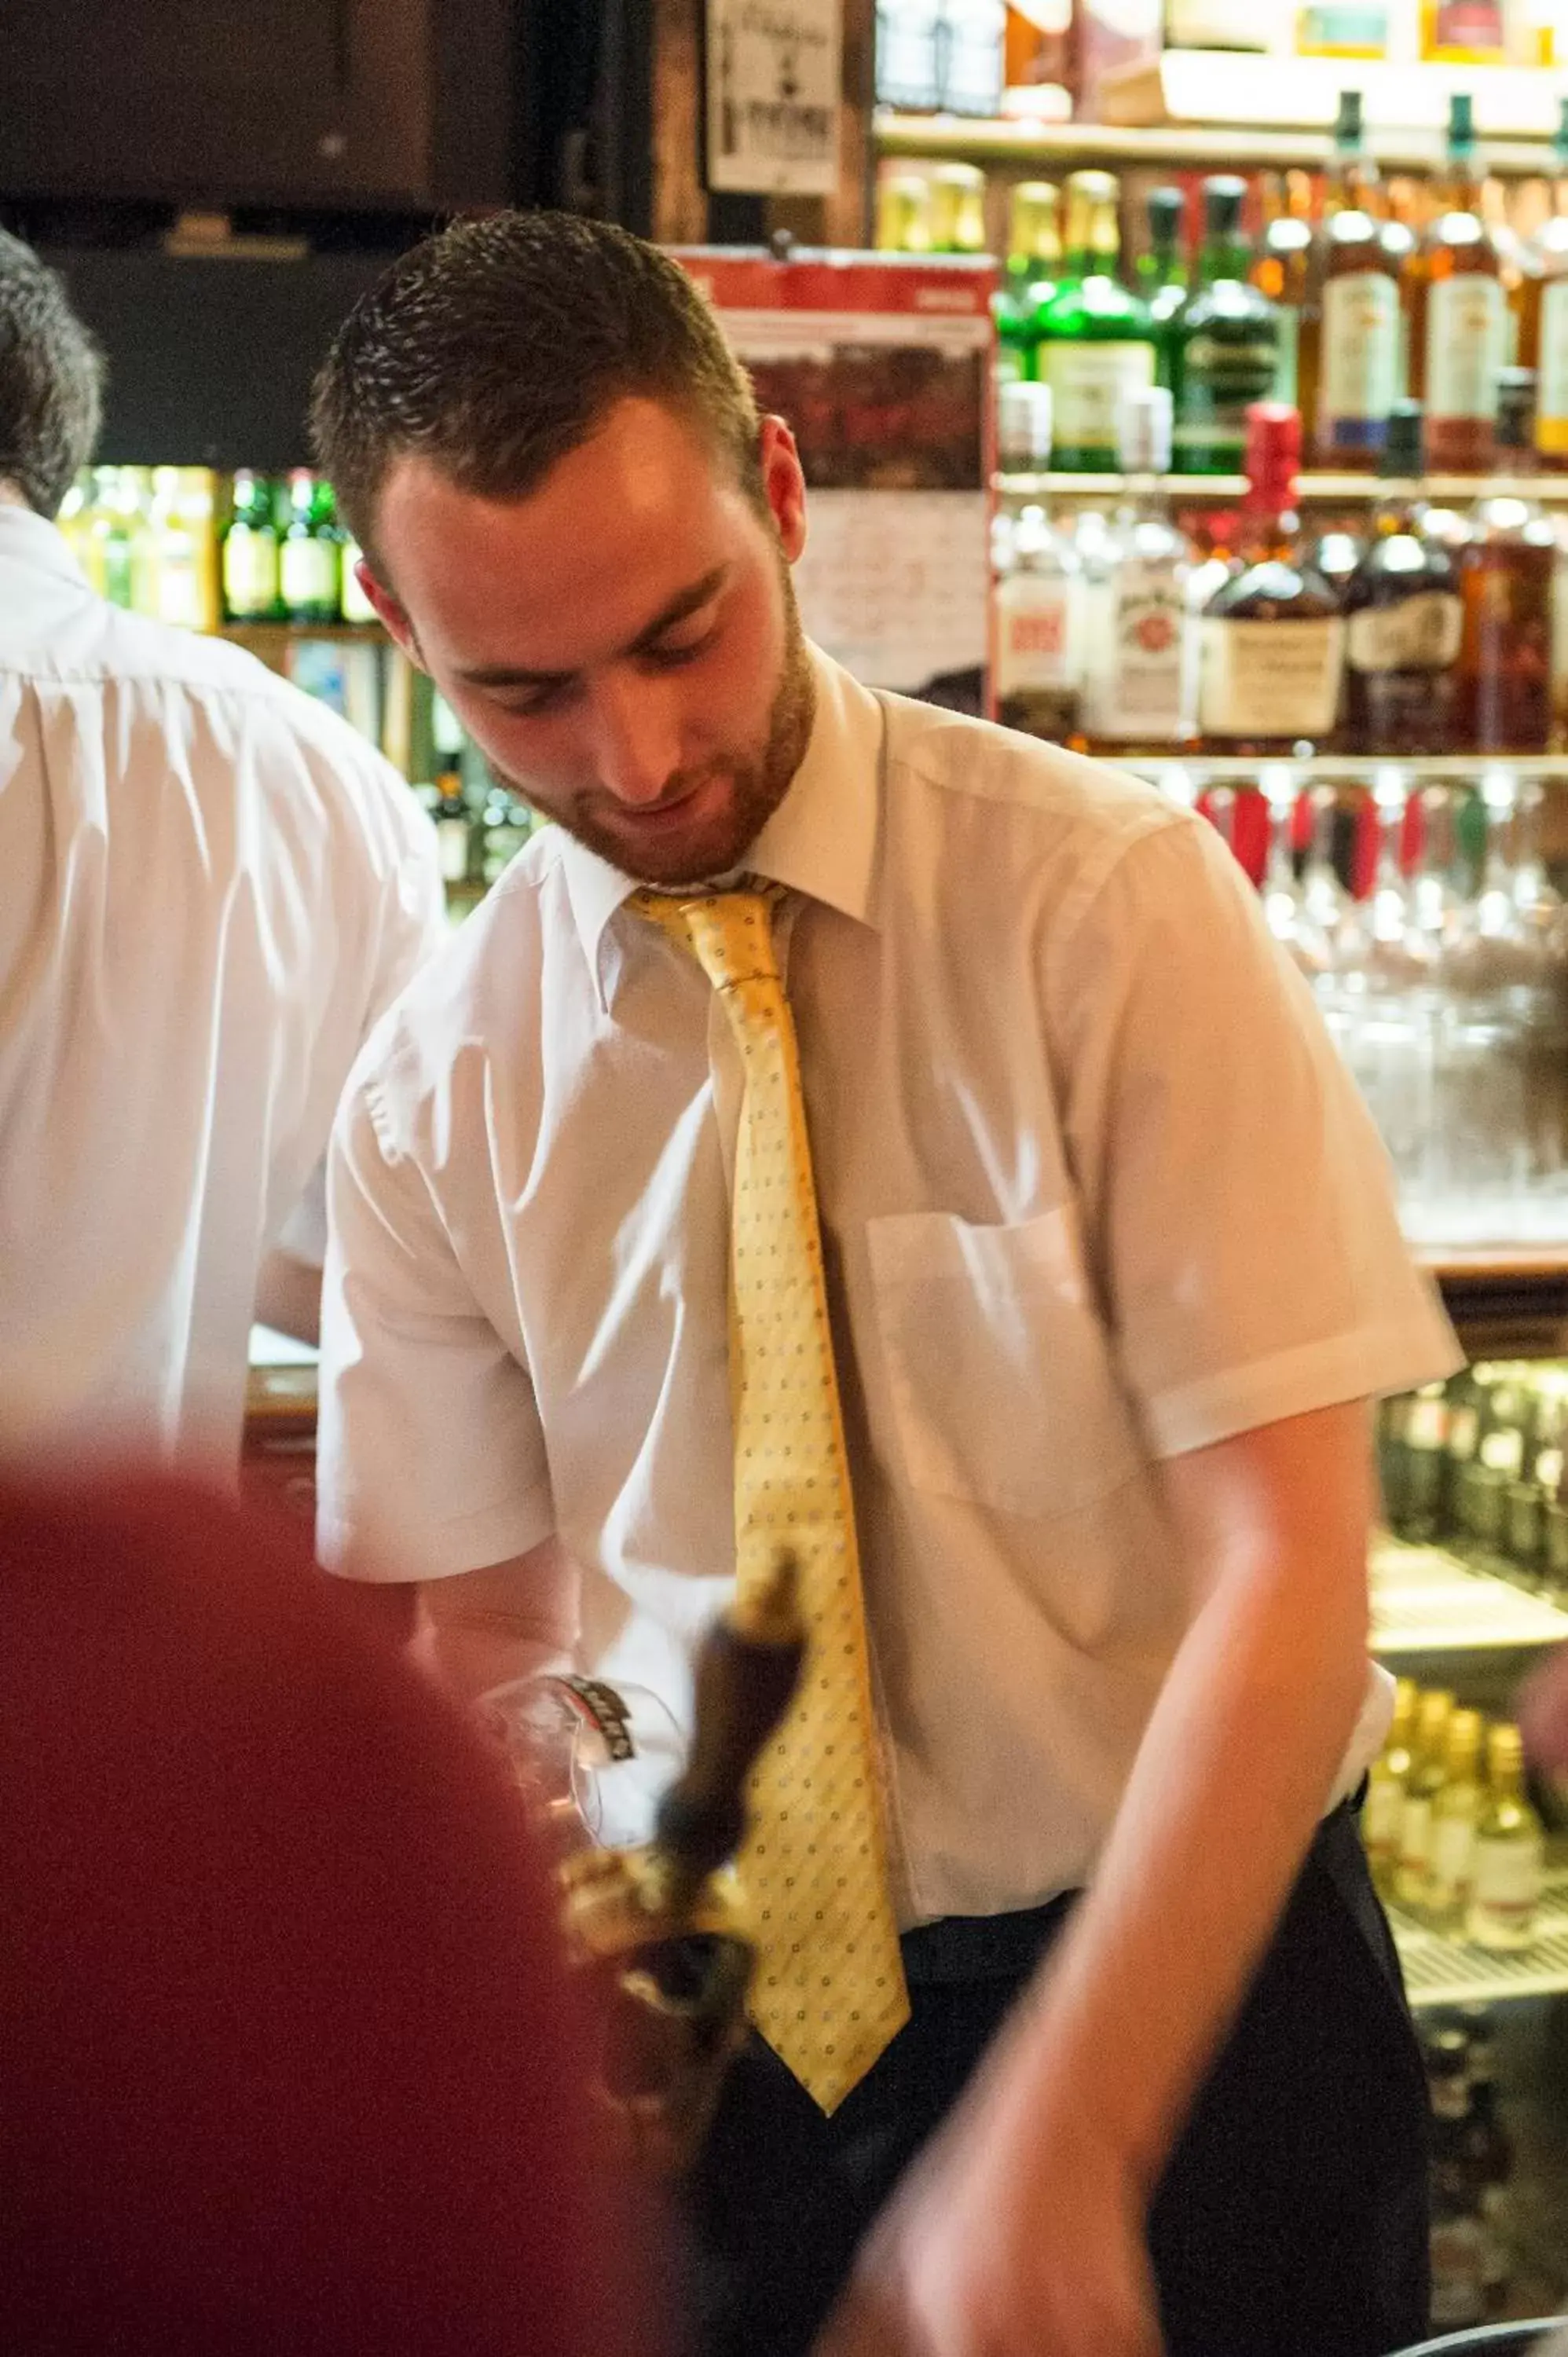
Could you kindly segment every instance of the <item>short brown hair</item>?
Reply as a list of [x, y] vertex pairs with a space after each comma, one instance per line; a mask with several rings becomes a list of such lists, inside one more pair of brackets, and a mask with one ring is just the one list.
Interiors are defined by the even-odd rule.
[[57, 514], [77, 472], [90, 461], [100, 427], [104, 369], [97, 345], [71, 308], [64, 282], [23, 242], [0, 231], [0, 478], [13, 483], [34, 510], [49, 520]]
[[585, 441], [620, 398], [652, 397], [686, 414], [730, 465], [750, 497], [761, 498], [758, 413], [748, 376], [729, 350], [712, 307], [682, 268], [656, 247], [611, 224], [553, 211], [510, 211], [458, 222], [413, 247], [354, 306], [317, 379], [311, 413], [315, 448], [349, 526], [373, 561], [377, 500], [395, 458], [417, 451], [462, 490], [501, 500], [524, 496], [559, 458]]

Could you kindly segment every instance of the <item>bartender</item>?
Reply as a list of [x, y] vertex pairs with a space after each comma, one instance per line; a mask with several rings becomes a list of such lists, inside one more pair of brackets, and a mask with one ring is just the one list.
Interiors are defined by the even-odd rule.
[[867, 689], [804, 639], [789, 575], [806, 543], [808, 500], [788, 423], [762, 415], [705, 300], [672, 260], [609, 225], [508, 213], [451, 228], [400, 260], [345, 324], [317, 390], [317, 447], [365, 556], [365, 589], [505, 780], [554, 820], [395, 1011], [358, 1064], [334, 1135], [324, 1333], [320, 1544], [373, 1609], [475, 1693], [570, 1642], [602, 1676], [651, 1688], [683, 1718], [693, 1645], [723, 1598], [792, 1544], [814, 1643], [802, 1689], [759, 1772], [745, 1870], [760, 1945], [750, 2040], [690, 2192], [701, 2347], [714, 2357], [796, 2357], [846, 2292], [834, 2342], [950, 2357], [1363, 2357], [1420, 2339], [1425, 2320], [1424, 2090], [1387, 1931], [1369, 1887], [1349, 1805], [1388, 1710], [1368, 1655], [1369, 1399], [1450, 1371], [1455, 1340], [1402, 1243], [1384, 1159], [1352, 1084], [1218, 838], [1144, 785], [1034, 741]]

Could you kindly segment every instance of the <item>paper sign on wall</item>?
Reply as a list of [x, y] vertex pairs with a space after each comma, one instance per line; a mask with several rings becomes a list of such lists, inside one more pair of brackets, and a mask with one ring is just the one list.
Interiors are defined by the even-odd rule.
[[778, 194], [826, 195], [834, 192], [839, 178], [841, 39], [839, 0], [707, 0], [707, 183], [714, 189]]

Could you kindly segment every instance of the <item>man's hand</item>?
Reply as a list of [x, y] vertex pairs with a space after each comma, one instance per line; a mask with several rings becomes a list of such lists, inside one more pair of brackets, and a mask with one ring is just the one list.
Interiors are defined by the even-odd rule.
[[1022, 2102], [1008, 2069], [1010, 2033], [963, 2104], [910, 2173], [863, 2249], [852, 2284], [817, 2347], [816, 2357], [1161, 2357], [1155, 2289], [1144, 2240], [1144, 2195], [1089, 2123], [1047, 2125]]

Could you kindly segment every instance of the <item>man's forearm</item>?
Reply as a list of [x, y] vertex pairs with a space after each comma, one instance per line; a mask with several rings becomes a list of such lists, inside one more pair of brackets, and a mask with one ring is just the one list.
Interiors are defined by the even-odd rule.
[[1160, 1695], [1093, 1884], [1050, 1968], [1016, 2024], [1013, 2061], [1058, 2118], [1083, 2107], [1145, 2189], [1152, 2188], [1196, 2088], [1237, 2009], [1308, 1846], [1358, 1716], [1366, 1679], [1364, 1590], [1350, 1577], [1325, 1582], [1321, 1565], [1278, 1557], [1265, 1567], [1239, 1560], [1219, 1570]]

